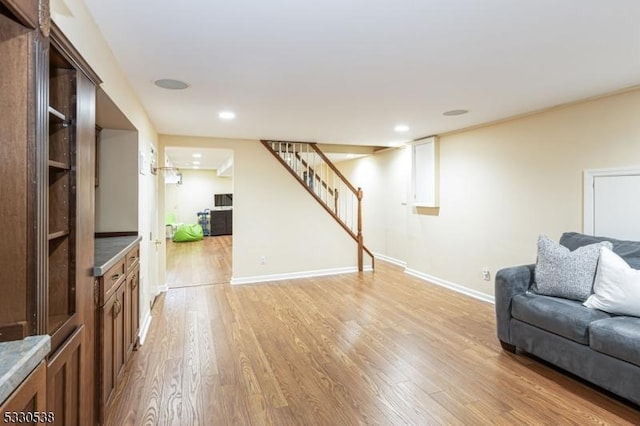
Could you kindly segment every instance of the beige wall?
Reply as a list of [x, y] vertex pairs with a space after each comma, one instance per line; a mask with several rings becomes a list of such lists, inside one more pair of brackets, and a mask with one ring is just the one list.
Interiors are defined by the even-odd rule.
[[100, 134], [99, 155], [99, 185], [95, 192], [96, 232], [115, 232], [138, 231], [138, 137], [136, 132], [119, 130], [103, 129]]
[[[544, 233], [557, 240], [563, 231], [582, 231], [583, 170], [640, 165], [640, 91], [634, 91], [557, 109], [477, 129], [440, 137], [440, 209], [438, 215], [418, 214], [415, 209], [405, 205], [410, 181], [410, 154], [406, 148], [389, 150], [373, 156], [343, 164], [341, 168], [356, 184], [363, 187], [365, 196], [364, 212], [365, 242], [376, 252], [407, 263], [407, 268], [488, 295], [493, 295], [493, 276], [498, 269], [511, 265], [535, 262], [537, 235]], [[490, 268], [492, 281], [481, 280], [482, 267]]]
[[[357, 245], [344, 231], [291, 176], [257, 140], [237, 140], [160, 135], [161, 147], [199, 147], [232, 149], [234, 153], [233, 191], [234, 195], [233, 222], [233, 281], [241, 281], [268, 276], [332, 270], [344, 268], [355, 268], [357, 264]], [[266, 264], [260, 264], [260, 256], [265, 256]], [[164, 193], [160, 196], [165, 199]]]
[[[445, 136], [441, 140], [440, 212], [438, 216], [418, 215], [406, 204], [406, 154], [399, 150], [389, 151], [344, 166], [365, 190], [365, 237], [373, 250], [407, 262], [407, 267], [491, 295], [494, 284], [480, 280], [480, 270], [486, 266], [494, 273], [499, 267], [535, 261], [535, 238], [541, 231], [557, 239], [562, 231], [582, 229], [582, 173], [584, 169], [637, 165], [640, 161], [640, 122], [637, 118], [640, 93], [632, 92], [462, 133]], [[313, 207], [311, 198], [302, 196], [302, 188], [281, 170], [254, 141], [245, 143], [179, 138], [202, 146], [221, 145], [236, 151], [235, 190], [237, 201], [234, 213], [234, 273], [241, 277], [354, 264], [355, 253], [325, 213]], [[51, 0], [53, 19], [103, 80], [102, 88], [138, 130], [140, 151], [149, 152], [159, 139], [146, 114], [81, 0]], [[159, 205], [164, 207], [164, 190], [154, 175], [139, 175], [139, 231], [143, 236], [142, 259], [148, 261], [141, 271], [143, 300], [151, 300], [164, 277], [156, 278], [155, 252], [150, 247], [153, 238], [164, 234], [163, 212], [155, 212], [155, 187], [160, 188]], [[266, 265], [258, 265], [257, 258], [262, 255], [269, 257]], [[141, 316], [148, 314], [148, 306], [143, 302]], [[335, 251], [334, 238], [343, 249]], [[160, 271], [165, 260], [161, 249]], [[178, 144], [176, 138], [167, 137], [167, 141]], [[378, 176], [365, 168], [380, 171]]]
[[[52, 19], [103, 81], [102, 88], [138, 131], [138, 150], [150, 154], [153, 145], [157, 145], [157, 134], [146, 112], [132, 89], [109, 48], [86, 8], [82, 0], [51, 0], [50, 4]], [[139, 193], [138, 201], [138, 231], [143, 237], [141, 245], [141, 264], [140, 279], [141, 296], [140, 317], [144, 321], [149, 314], [151, 302], [158, 292], [157, 253], [152, 240], [159, 236], [164, 237], [164, 223], [156, 219], [155, 198], [155, 189], [157, 185], [157, 177], [151, 174], [137, 175]]]
[[216, 171], [212, 170], [195, 170], [181, 169], [182, 179], [182, 184], [165, 184], [165, 212], [173, 212], [176, 216], [177, 223], [197, 223], [197, 213], [207, 209], [214, 209], [214, 194], [221, 193], [233, 193], [233, 182], [231, 177], [219, 177]]

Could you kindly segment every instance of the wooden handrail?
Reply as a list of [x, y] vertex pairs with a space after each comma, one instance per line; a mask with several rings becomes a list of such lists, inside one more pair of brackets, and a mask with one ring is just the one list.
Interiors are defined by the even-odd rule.
[[335, 166], [323, 152], [318, 148], [316, 143], [310, 143], [310, 145], [314, 150], [332, 170], [348, 188], [352, 191], [354, 195], [358, 196], [358, 191]]
[[[296, 151], [295, 148], [291, 149], [294, 144], [305, 145], [313, 146], [313, 143], [307, 142], [297, 142], [279, 141], [275, 141], [271, 140], [266, 142], [276, 143], [284, 146], [285, 150], [280, 149], [278, 152], [283, 152], [290, 153], [294, 155], [298, 161], [300, 161], [303, 167], [313, 172], [314, 180], [318, 181], [321, 185], [324, 188], [328, 191], [330, 195], [334, 196], [334, 191], [320, 176], [310, 164], [300, 156], [300, 151]], [[327, 162], [327, 158], [323, 156], [323, 160]], [[340, 180], [346, 181], [343, 176]]]
[[307, 163], [300, 155], [299, 152], [293, 151], [293, 152], [296, 157], [296, 159], [300, 161], [304, 167], [313, 172], [315, 179], [315, 180], [319, 181], [322, 186], [323, 187], [328, 191], [330, 195], [334, 196], [334, 190], [328, 186], [328, 184], [316, 173], [314, 168]]
[[[373, 254], [363, 243], [362, 226], [362, 204], [363, 192], [361, 188], [355, 188], [342, 174], [328, 158], [314, 143], [306, 142], [289, 142], [281, 141], [259, 140], [262, 144], [289, 172], [305, 189], [311, 196], [317, 200], [320, 204], [343, 228], [358, 244], [358, 270], [363, 272], [363, 252], [366, 252], [371, 258], [372, 270], [374, 267], [375, 258]], [[306, 144], [311, 146], [314, 150], [347, 188], [352, 192], [358, 201], [357, 208], [357, 228], [355, 233], [338, 215], [338, 190], [332, 191], [327, 184], [316, 174], [314, 169], [294, 150], [289, 150], [293, 143]], [[287, 153], [294, 153], [297, 160], [301, 161], [303, 165], [307, 170], [311, 170], [316, 178], [319, 179], [323, 187], [328, 190], [330, 194], [334, 196], [334, 212], [329, 206], [279, 154], [272, 146], [271, 143], [284, 144]]]

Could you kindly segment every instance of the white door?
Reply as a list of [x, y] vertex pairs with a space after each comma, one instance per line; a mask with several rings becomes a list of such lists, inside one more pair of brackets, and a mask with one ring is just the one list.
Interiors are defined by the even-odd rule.
[[640, 241], [640, 175], [622, 175], [618, 176], [599, 176], [594, 178], [594, 235], [608, 236], [614, 238]]
[[594, 170], [587, 170], [584, 174], [584, 233], [593, 235], [604, 236], [621, 239], [640, 241], [640, 187], [640, 166], [623, 168]]

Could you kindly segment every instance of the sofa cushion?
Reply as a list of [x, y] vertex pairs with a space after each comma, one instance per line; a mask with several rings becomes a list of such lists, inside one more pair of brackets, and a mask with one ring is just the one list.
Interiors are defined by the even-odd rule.
[[612, 317], [610, 315], [601, 311], [584, 307], [580, 302], [530, 293], [516, 295], [512, 300], [512, 316], [519, 320], [585, 345], [589, 345], [589, 325], [594, 321]]
[[640, 271], [632, 268], [619, 256], [607, 248], [602, 248], [600, 254], [593, 291], [595, 292], [584, 302], [584, 306], [598, 309], [614, 314], [635, 316], [640, 318]]
[[602, 319], [594, 322], [590, 325], [589, 330], [590, 347], [594, 350], [634, 364], [640, 367], [640, 318], [634, 317], [619, 316], [614, 318]]
[[561, 235], [560, 244], [573, 251], [580, 247], [591, 244], [597, 243], [603, 241], [610, 241], [613, 246], [613, 251], [620, 256], [634, 269], [640, 269], [640, 241], [635, 241], [617, 240], [617, 239], [587, 235], [574, 232], [568, 232]]
[[585, 301], [591, 293], [599, 255], [600, 248], [604, 246], [611, 248], [611, 243], [604, 241], [594, 244], [580, 247], [573, 251], [555, 242], [542, 234], [538, 240], [537, 260], [535, 270], [535, 282], [532, 289], [539, 294], [561, 297], [574, 300]]

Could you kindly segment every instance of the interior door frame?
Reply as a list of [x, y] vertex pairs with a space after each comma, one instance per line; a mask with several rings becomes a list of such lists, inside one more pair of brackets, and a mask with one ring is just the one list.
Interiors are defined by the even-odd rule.
[[584, 171], [584, 183], [583, 188], [584, 192], [583, 203], [583, 234], [593, 235], [595, 227], [594, 221], [595, 197], [595, 179], [599, 177], [632, 176], [640, 175], [640, 165], [635, 166], [631, 166], [616, 168], [593, 169]]

